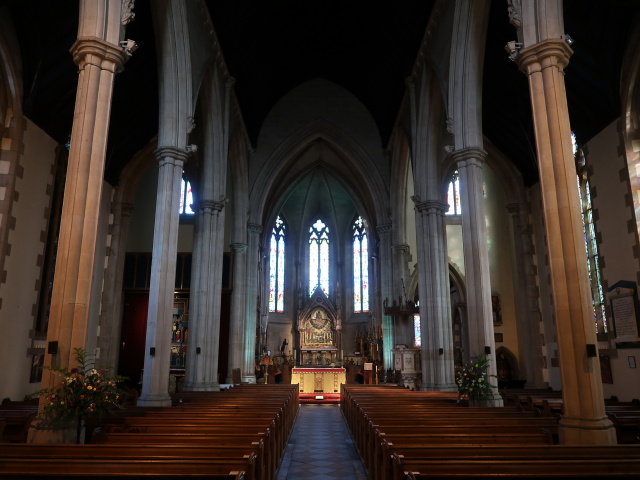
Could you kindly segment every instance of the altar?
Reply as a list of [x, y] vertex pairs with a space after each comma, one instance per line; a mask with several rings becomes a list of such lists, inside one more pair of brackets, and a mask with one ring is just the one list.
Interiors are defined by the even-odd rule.
[[292, 373], [291, 384], [299, 384], [299, 393], [340, 393], [340, 385], [346, 383], [346, 370], [343, 368], [301, 368], [297, 367], [292, 369]]

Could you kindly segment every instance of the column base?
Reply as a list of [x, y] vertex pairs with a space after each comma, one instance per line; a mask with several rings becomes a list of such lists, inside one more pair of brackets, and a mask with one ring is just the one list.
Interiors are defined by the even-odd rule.
[[186, 391], [220, 391], [220, 384], [216, 382], [206, 383], [203, 382], [201, 383], [185, 384], [183, 390]]
[[137, 406], [141, 406], [162, 407], [171, 406], [171, 397], [167, 394], [162, 395], [146, 395], [139, 397], [137, 402]]
[[243, 375], [241, 380], [241, 384], [242, 383], [256, 384], [256, 376], [254, 375]]
[[457, 392], [457, 384], [424, 384], [420, 387], [420, 391], [429, 391], [450, 392]]
[[560, 444], [565, 445], [600, 445], [617, 444], [616, 431], [612, 422], [606, 417], [595, 419], [569, 418], [564, 417], [559, 422], [559, 436]]

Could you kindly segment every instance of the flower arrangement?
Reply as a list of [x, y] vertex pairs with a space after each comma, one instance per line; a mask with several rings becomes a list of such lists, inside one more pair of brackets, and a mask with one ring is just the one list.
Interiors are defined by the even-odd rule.
[[118, 376], [106, 377], [107, 370], [94, 368], [94, 357], [87, 354], [85, 350], [81, 348], [74, 349], [78, 366], [70, 370], [47, 366], [41, 367], [63, 378], [55, 387], [43, 389], [28, 396], [27, 398], [43, 398], [45, 402], [37, 418], [37, 424], [34, 428], [45, 430], [56, 430], [76, 425], [76, 443], [80, 443], [80, 439], [83, 421], [86, 416], [101, 415], [115, 409], [123, 409], [122, 403], [126, 393], [118, 387], [118, 383], [124, 381], [126, 377]]
[[459, 401], [468, 399], [471, 404], [476, 404], [482, 400], [492, 399], [494, 395], [494, 390], [496, 386], [491, 384], [490, 378], [497, 378], [496, 375], [492, 375], [488, 373], [489, 365], [489, 360], [484, 355], [479, 357], [471, 357], [471, 360], [462, 366], [456, 369], [456, 381], [458, 389]]

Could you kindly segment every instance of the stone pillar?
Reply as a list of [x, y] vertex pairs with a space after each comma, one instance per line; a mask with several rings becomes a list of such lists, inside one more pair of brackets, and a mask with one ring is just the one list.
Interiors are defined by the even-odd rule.
[[392, 226], [388, 224], [377, 226], [379, 242], [378, 252], [379, 258], [379, 269], [374, 269], [375, 274], [379, 275], [380, 281], [376, 282], [375, 299], [371, 299], [375, 304], [376, 310], [380, 312], [380, 316], [382, 323], [383, 342], [382, 351], [384, 369], [387, 370], [393, 368], [393, 349], [395, 344], [393, 322], [393, 317], [384, 314], [383, 300], [393, 295], [393, 263], [391, 241], [391, 236]]
[[194, 272], [190, 295], [191, 305], [197, 304], [189, 318], [189, 340], [185, 373], [185, 390], [204, 391], [219, 391], [218, 366], [222, 269], [222, 245], [224, 233], [224, 207], [227, 200], [222, 196], [219, 201], [203, 200], [199, 202], [198, 219], [198, 240], [193, 263]]
[[111, 241], [109, 246], [108, 265], [105, 273], [104, 284], [104, 289], [102, 297], [102, 311], [100, 317], [100, 334], [97, 340], [100, 354], [100, 364], [114, 367], [118, 365], [122, 322], [122, 288], [125, 258], [125, 249], [124, 245], [126, 242], [130, 216], [134, 208], [133, 204], [125, 202], [115, 202], [112, 207], [113, 221], [111, 228]]
[[[457, 163], [460, 182], [460, 193], [462, 209], [463, 239], [467, 301], [468, 337], [470, 351], [465, 353], [465, 358], [484, 355], [489, 359], [489, 375], [497, 375], [491, 294], [491, 285], [488, 252], [486, 220], [484, 204], [482, 168], [486, 154], [485, 150], [470, 147], [453, 152], [453, 158]], [[503, 403], [499, 397], [492, 402], [497, 405]], [[497, 387], [497, 379], [492, 377], [491, 382]]]
[[416, 223], [417, 231], [420, 304], [421, 336], [421, 359], [422, 381], [421, 390], [456, 391], [452, 329], [449, 282], [444, 214], [448, 206], [436, 200], [423, 201], [417, 196], [413, 196], [417, 214]]
[[245, 243], [232, 243], [231, 248], [233, 256], [233, 271], [232, 275], [233, 281], [230, 310], [228, 372], [227, 383], [232, 383], [232, 373], [234, 369], [240, 369], [242, 373], [244, 358], [244, 343], [246, 311], [247, 304], [246, 299], [247, 294], [246, 289], [247, 285], [246, 281], [247, 275], [247, 249], [248, 245]]
[[173, 305], [173, 295], [175, 281], [179, 219], [179, 203], [183, 166], [188, 157], [187, 151], [174, 147], [160, 147], [154, 152], [159, 162], [159, 169], [154, 230], [147, 325], [142, 391], [137, 405], [144, 406], [170, 406], [171, 400], [168, 392], [169, 382], [170, 352]]
[[[75, 364], [74, 348], [87, 348], [88, 335], [96, 335], [88, 331], [91, 294], [94, 287], [97, 243], [100, 225], [99, 221], [103, 189], [105, 158], [114, 77], [122, 68], [128, 57], [120, 47], [96, 37], [79, 37], [71, 48], [74, 61], [79, 67], [75, 110], [65, 187], [65, 194], [61, 217], [54, 282], [51, 303], [47, 340], [57, 342], [59, 353], [45, 357], [45, 365], [65, 368]], [[45, 370], [42, 386], [47, 388], [53, 380], [52, 375]]]
[[[390, 303], [402, 296], [404, 301], [399, 303], [404, 303], [407, 299], [413, 302], [415, 300], [413, 294], [407, 291], [409, 277], [408, 272], [408, 258], [410, 258], [410, 248], [408, 244], [393, 245], [393, 279], [394, 283], [392, 292], [393, 298], [390, 298]], [[392, 346], [394, 349], [396, 344], [405, 345], [412, 348], [414, 344], [414, 339], [413, 316], [394, 316], [393, 333], [394, 345]]]
[[581, 215], [572, 147], [564, 78], [564, 70], [572, 51], [563, 39], [549, 39], [532, 45], [519, 51], [516, 61], [527, 76], [530, 90], [546, 230], [557, 333], [564, 405], [564, 415], [560, 422], [560, 439], [562, 444], [616, 444], [615, 429], [605, 413], [603, 392], [598, 356], [588, 357], [586, 345], [597, 345], [585, 253]]
[[260, 245], [260, 236], [263, 226], [249, 223], [247, 227], [249, 241], [248, 246], [246, 276], [247, 289], [246, 302], [246, 313], [243, 344], [243, 350], [244, 355], [242, 373], [242, 381], [248, 383], [256, 383], [255, 365], [256, 363], [256, 331], [258, 311], [258, 278]]
[[542, 356], [541, 313], [539, 308], [536, 281], [536, 273], [533, 261], [533, 247], [527, 209], [518, 204], [509, 204], [507, 208], [512, 218], [515, 250], [515, 274], [517, 282], [515, 292], [517, 319], [518, 342], [521, 360], [520, 377], [526, 380], [527, 388], [543, 388], [547, 386], [542, 377], [543, 364]]

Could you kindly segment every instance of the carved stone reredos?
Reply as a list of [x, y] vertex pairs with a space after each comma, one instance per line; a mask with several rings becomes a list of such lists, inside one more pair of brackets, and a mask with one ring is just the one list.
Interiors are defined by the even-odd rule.
[[333, 304], [325, 294], [323, 290], [318, 285], [312, 295], [312, 296], [307, 299], [303, 307], [300, 311], [297, 321], [297, 329], [300, 330], [304, 328], [304, 324], [310, 317], [313, 311], [314, 311], [318, 308], [322, 308], [327, 312], [327, 317], [331, 322], [331, 326], [332, 330], [335, 330], [338, 320], [336, 307]]

